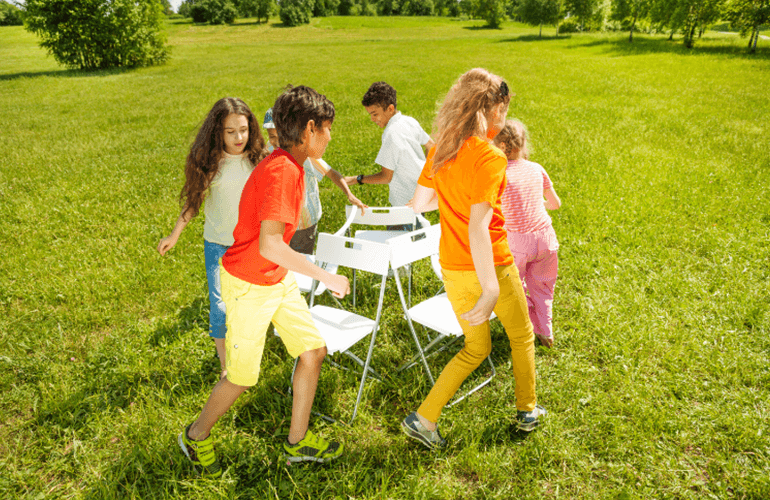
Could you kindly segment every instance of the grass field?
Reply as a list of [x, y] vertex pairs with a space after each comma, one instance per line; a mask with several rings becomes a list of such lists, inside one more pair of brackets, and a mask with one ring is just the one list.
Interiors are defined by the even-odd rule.
[[[167, 25], [173, 58], [165, 67], [86, 73], [62, 69], [36, 45], [36, 38], [16, 26], [0, 28], [0, 295], [0, 498], [233, 498], [530, 499], [770, 498], [770, 196], [770, 51], [762, 39], [756, 55], [746, 55], [744, 39], [707, 33], [691, 52], [663, 37], [638, 36], [629, 45], [626, 33], [537, 38], [537, 29], [509, 23], [501, 30], [479, 29], [481, 23], [431, 18], [323, 18], [295, 30], [247, 22], [225, 27], [195, 26], [178, 20]], [[546, 167], [565, 205], [552, 216], [561, 245], [561, 269], [555, 304], [555, 349], [537, 348], [538, 397], [550, 412], [544, 427], [526, 437], [511, 431], [515, 407], [507, 339], [499, 325], [492, 328], [497, 379], [469, 400], [443, 412], [440, 428], [451, 444], [445, 452], [430, 453], [402, 437], [398, 422], [421, 402], [429, 389], [419, 368], [398, 375], [394, 369], [413, 351], [394, 288], [390, 291], [374, 363], [386, 380], [368, 384], [359, 417], [351, 427], [310, 422], [321, 434], [344, 442], [347, 455], [329, 466], [285, 466], [278, 456], [288, 430], [290, 359], [277, 339], [268, 341], [259, 385], [243, 396], [213, 431], [226, 470], [222, 481], [199, 480], [176, 445], [176, 434], [196, 416], [217, 378], [218, 362], [206, 333], [208, 315], [202, 244], [202, 216], [190, 224], [172, 253], [161, 259], [154, 247], [174, 226], [186, 152], [198, 125], [217, 98], [241, 96], [260, 117], [286, 83], [311, 85], [329, 96], [338, 111], [326, 160], [344, 174], [373, 173], [381, 134], [359, 103], [370, 82], [385, 79], [399, 90], [399, 108], [430, 128], [437, 104], [459, 74], [477, 65], [504, 76], [516, 94], [509, 113], [529, 125], [535, 160]], [[326, 369], [316, 405], [328, 413], [348, 415], [356, 384], [339, 370]], [[344, 197], [324, 180], [322, 231], [334, 231], [342, 224]], [[417, 268], [416, 297], [431, 295], [439, 284], [425, 265]], [[387, 203], [387, 189], [369, 186], [354, 191], [372, 206]], [[362, 310], [372, 312], [375, 282], [364, 277], [359, 283]]]

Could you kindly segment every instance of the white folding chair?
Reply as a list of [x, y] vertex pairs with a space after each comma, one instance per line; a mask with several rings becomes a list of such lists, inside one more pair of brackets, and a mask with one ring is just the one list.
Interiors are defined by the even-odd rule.
[[[379, 378], [375, 371], [370, 368], [371, 359], [382, 313], [386, 281], [388, 276], [390, 248], [387, 244], [322, 233], [320, 233], [315, 257], [319, 263], [338, 266], [371, 273], [381, 276], [381, 282], [377, 308], [374, 320], [345, 310], [321, 305], [314, 305], [315, 295], [311, 290], [310, 311], [314, 321], [326, 343], [328, 354], [340, 352], [348, 356], [363, 368], [356, 400], [352, 415], [348, 423], [352, 423], [356, 416], [362, 395], [366, 379], [370, 372]], [[371, 333], [368, 350], [364, 361], [348, 350]]]
[[[418, 351], [416, 355], [401, 367], [400, 371], [407, 369], [422, 361], [431, 384], [436, 384], [426, 359], [448, 348], [463, 336], [463, 332], [445, 292], [439, 294], [411, 307], [407, 305], [398, 274], [399, 268], [426, 258], [431, 258], [431, 266], [436, 262], [433, 257], [438, 254], [440, 235], [440, 226], [432, 226], [389, 239], [388, 243], [391, 249], [391, 265], [396, 275], [396, 282], [403, 310]], [[423, 349], [416, 333], [413, 322], [420, 324], [438, 333]], [[491, 375], [481, 383], [447, 405], [452, 406], [491, 382], [496, 373], [491, 357], [486, 358], [491, 368]], [[439, 341], [448, 340], [439, 347]]]

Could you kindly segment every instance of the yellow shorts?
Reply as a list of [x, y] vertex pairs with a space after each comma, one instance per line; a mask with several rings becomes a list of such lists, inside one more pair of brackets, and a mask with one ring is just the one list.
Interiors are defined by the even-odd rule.
[[291, 356], [296, 357], [305, 352], [326, 346], [313, 321], [307, 305], [301, 295], [293, 274], [290, 270], [286, 277], [279, 283], [269, 286], [251, 284], [229, 274], [220, 263], [222, 297], [226, 307], [226, 357], [227, 377], [230, 382], [242, 386], [252, 386], [257, 383], [268, 327], [272, 323]]

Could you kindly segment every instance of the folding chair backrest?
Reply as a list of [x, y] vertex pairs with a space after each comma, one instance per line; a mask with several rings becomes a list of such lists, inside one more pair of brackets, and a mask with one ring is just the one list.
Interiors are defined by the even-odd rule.
[[439, 244], [441, 233], [439, 225], [434, 225], [391, 238], [388, 241], [391, 253], [391, 264], [393, 268], [399, 268], [411, 263], [430, 257], [439, 252]]
[[346, 215], [349, 216], [352, 211], [356, 211], [357, 214], [353, 221], [354, 224], [371, 225], [375, 226], [380, 225], [393, 225], [414, 224], [416, 220], [416, 215], [412, 209], [408, 207], [369, 207], [364, 215], [360, 215], [360, 209], [349, 204], [346, 208]]
[[317, 262], [323, 262], [327, 263], [386, 276], [390, 265], [390, 247], [386, 244], [323, 233], [319, 233], [316, 255]]

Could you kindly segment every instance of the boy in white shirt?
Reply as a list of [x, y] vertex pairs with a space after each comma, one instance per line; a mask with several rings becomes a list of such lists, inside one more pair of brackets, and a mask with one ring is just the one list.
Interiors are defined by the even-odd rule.
[[382, 144], [375, 161], [381, 168], [380, 172], [371, 175], [345, 176], [345, 181], [348, 185], [359, 184], [389, 184], [389, 201], [392, 206], [404, 206], [413, 197], [419, 176], [426, 160], [425, 153], [435, 144], [414, 118], [402, 114], [397, 109], [396, 89], [384, 82], [374, 82], [363, 97], [362, 103], [373, 122], [383, 129]]

